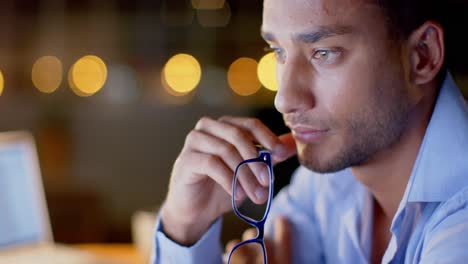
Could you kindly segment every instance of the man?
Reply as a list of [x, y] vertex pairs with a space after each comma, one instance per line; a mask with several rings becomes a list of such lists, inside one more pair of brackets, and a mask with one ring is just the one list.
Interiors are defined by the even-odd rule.
[[[234, 168], [241, 160], [257, 156], [254, 141], [270, 149], [276, 163], [297, 154], [302, 165], [296, 172], [290, 185], [274, 199], [265, 235], [269, 238], [269, 263], [468, 263], [468, 107], [444, 65], [445, 52], [444, 29], [432, 16], [438, 7], [430, 1], [374, 0], [264, 0], [262, 35], [276, 53], [279, 88], [274, 104], [293, 133], [277, 137], [259, 121], [247, 118], [225, 117], [218, 119], [202, 118], [188, 136], [183, 149], [175, 163], [167, 197], [158, 220], [155, 242], [155, 263], [221, 263], [222, 251], [218, 241], [222, 214], [230, 210], [231, 183]], [[243, 188], [236, 195], [261, 203], [267, 199], [264, 181], [241, 182]]]

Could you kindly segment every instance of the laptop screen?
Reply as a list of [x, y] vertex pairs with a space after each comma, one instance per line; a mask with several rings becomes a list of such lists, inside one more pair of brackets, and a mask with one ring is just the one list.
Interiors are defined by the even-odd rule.
[[14, 140], [10, 142], [0, 141], [0, 249], [11, 246], [25, 244], [42, 241], [47, 235], [44, 226], [44, 203], [42, 192], [43, 188], [39, 176], [37, 161], [35, 150], [33, 144], [27, 140], [24, 142], [20, 140]]

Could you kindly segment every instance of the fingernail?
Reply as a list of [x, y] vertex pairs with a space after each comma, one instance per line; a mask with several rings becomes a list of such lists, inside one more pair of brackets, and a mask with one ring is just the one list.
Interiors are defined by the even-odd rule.
[[255, 194], [256, 197], [258, 201], [265, 201], [268, 195], [268, 191], [264, 188], [260, 187], [256, 189]]
[[269, 182], [269, 172], [265, 170], [262, 170], [260, 174], [260, 179], [261, 177], [260, 181], [261, 180], [264, 186], [268, 186]]
[[239, 186], [236, 190], [236, 194], [235, 199], [237, 200], [241, 200], [245, 198], [245, 194], [246, 195], [244, 190], [240, 187]]
[[287, 153], [286, 154], [287, 150], [286, 147], [284, 145], [280, 144], [279, 144], [274, 148], [273, 153], [273, 154], [279, 158], [281, 158], [281, 159], [285, 157]]

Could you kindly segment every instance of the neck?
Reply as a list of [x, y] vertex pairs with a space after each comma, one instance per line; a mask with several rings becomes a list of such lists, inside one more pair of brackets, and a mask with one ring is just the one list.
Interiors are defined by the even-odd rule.
[[436, 91], [433, 95], [424, 97], [415, 107], [410, 116], [409, 124], [398, 142], [388, 149], [382, 151], [373, 156], [366, 164], [351, 168], [353, 174], [373, 195], [388, 221], [392, 220], [397, 210], [403, 196], [426, 131], [434, 107], [436, 96]]

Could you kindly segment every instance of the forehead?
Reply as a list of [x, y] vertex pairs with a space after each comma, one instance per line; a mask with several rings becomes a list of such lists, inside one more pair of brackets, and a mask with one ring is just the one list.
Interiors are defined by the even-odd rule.
[[367, 31], [376, 26], [382, 26], [384, 23], [384, 18], [379, 7], [374, 4], [375, 0], [265, 0], [264, 2], [262, 30], [275, 33], [284, 31], [287, 32], [294, 32], [307, 30], [314, 27], [320, 26], [335, 25], [348, 26], [362, 30]]

